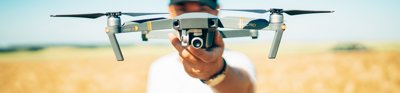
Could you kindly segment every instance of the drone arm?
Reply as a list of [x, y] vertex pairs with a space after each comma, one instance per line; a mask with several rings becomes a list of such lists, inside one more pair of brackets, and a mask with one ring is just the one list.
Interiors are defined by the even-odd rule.
[[243, 28], [246, 24], [252, 20], [253, 20], [252, 18], [236, 17], [222, 17], [224, 18], [219, 18], [219, 19], [223, 25], [224, 28], [240, 29], [244, 29]]
[[172, 27], [172, 20], [170, 19], [162, 19], [164, 20], [149, 21], [141, 23], [129, 22], [125, 23], [122, 27], [122, 33], [130, 32], [134, 32], [149, 31], [156, 30], [171, 29]]
[[139, 30], [136, 30], [139, 28], [134, 26], [137, 26], [134, 24], [129, 24], [127, 25], [122, 25], [121, 28], [121, 33], [135, 32], [139, 32]]
[[274, 26], [275, 28], [273, 29], [276, 29], [275, 32], [274, 38], [272, 43], [269, 55], [269, 57], [267, 58], [271, 59], [275, 59], [278, 51], [282, 36], [284, 31], [285, 31], [286, 27], [286, 25], [284, 24], [275, 24], [278, 26]]
[[[242, 30], [219, 30], [220, 34], [224, 37], [222, 38], [227, 38], [244, 37], [249, 37], [251, 36], [250, 31], [251, 30], [244, 29]], [[172, 30], [174, 31], [155, 31], [148, 34], [147, 35], [148, 38], [151, 39], [168, 39], [167, 35], [170, 33], [172, 33], [176, 35], [180, 34], [177, 32], [179, 31]]]
[[278, 25], [274, 24], [268, 24], [270, 25], [260, 30], [271, 31], [276, 31], [278, 29]]
[[174, 30], [171, 30], [167, 31], [154, 31], [150, 33], [149, 33], [145, 36], [149, 39], [168, 39], [168, 34], [171, 33], [175, 34], [177, 37], [179, 34], [179, 32]]
[[223, 37], [223, 38], [227, 38], [242, 37], [250, 37], [251, 36], [250, 31], [251, 30], [244, 29], [242, 30], [221, 30], [219, 31], [220, 33]]
[[122, 61], [124, 60], [119, 44], [117, 40], [116, 35], [117, 31], [119, 31], [119, 27], [111, 26], [109, 27], [107, 27], [106, 30], [108, 36], [112, 47], [115, 55], [117, 59], [117, 61]]
[[108, 36], [110, 40], [110, 42], [112, 46], [113, 50], [118, 61], [123, 61], [124, 60], [120, 47], [116, 37], [115, 34], [108, 34]]
[[269, 26], [269, 22], [267, 20], [263, 19], [246, 18], [244, 17], [223, 17], [225, 18], [220, 18], [221, 23], [222, 23], [224, 28], [242, 29], [247, 29], [260, 30], [265, 28]]

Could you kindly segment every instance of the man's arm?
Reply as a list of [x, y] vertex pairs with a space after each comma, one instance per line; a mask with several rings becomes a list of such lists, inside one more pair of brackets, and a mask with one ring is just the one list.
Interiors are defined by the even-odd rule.
[[[183, 47], [180, 42], [178, 38], [173, 34], [169, 34], [169, 38], [172, 44], [178, 52], [183, 65], [186, 72], [188, 74], [192, 77], [197, 78], [201, 80], [208, 80], [219, 71], [223, 68], [224, 63], [223, 62], [222, 54], [224, 50], [224, 45], [221, 34], [216, 31], [216, 35], [214, 43], [215, 47], [214, 47], [209, 50], [201, 49], [196, 49], [191, 46], [187, 47]], [[226, 77], [218, 84], [214, 86], [210, 86], [214, 92], [219, 93], [253, 93], [254, 89], [253, 85], [247, 72], [241, 69], [235, 68], [228, 65], [230, 64], [226, 64], [226, 71], [225, 73]]]

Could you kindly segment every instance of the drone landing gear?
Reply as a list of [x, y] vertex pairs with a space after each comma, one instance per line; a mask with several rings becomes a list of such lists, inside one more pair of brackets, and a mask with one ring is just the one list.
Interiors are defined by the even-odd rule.
[[123, 61], [124, 59], [118, 42], [116, 36], [116, 34], [121, 32], [121, 21], [119, 16], [122, 14], [119, 12], [115, 12], [117, 13], [110, 13], [106, 16], [108, 16], [106, 32], [108, 36], [112, 47], [115, 55], [117, 59], [117, 61]]

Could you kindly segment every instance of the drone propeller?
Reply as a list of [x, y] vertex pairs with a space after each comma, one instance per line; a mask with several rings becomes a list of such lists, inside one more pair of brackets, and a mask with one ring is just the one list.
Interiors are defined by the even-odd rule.
[[71, 17], [86, 18], [94, 19], [104, 16], [109, 16], [114, 15], [118, 16], [122, 15], [126, 15], [134, 17], [139, 16], [148, 15], [163, 14], [168, 14], [166, 13], [129, 13], [113, 12], [109, 12], [105, 13], [97, 13], [81, 14], [73, 14], [57, 15], [50, 15], [50, 17]]
[[321, 13], [332, 13], [335, 11], [322, 11], [308, 10], [285, 10], [284, 12], [289, 15], [297, 15], [306, 14]]
[[143, 19], [131, 21], [132, 22], [138, 23], [142, 23], [150, 21], [160, 20], [163, 19], [168, 19], [164, 17], [157, 17], [159, 18], [155, 18]]
[[219, 9], [221, 10], [234, 11], [240, 11], [247, 12], [260, 13], [265, 13], [269, 12], [269, 10], [261, 9]]
[[169, 14], [167, 13], [121, 13], [124, 15], [133, 16], [131, 17], [139, 16], [150, 15], [163, 14]]
[[76, 17], [85, 18], [89, 18], [94, 19], [105, 15], [105, 13], [91, 13], [89, 14], [73, 14], [59, 15], [50, 15], [50, 17]]
[[251, 12], [254, 13], [265, 13], [269, 12], [278, 13], [285, 13], [289, 15], [297, 15], [306, 14], [321, 13], [332, 13], [335, 11], [323, 11], [307, 10], [289, 10], [277, 9], [273, 8], [268, 10], [262, 9], [222, 9], [220, 10], [235, 11]]

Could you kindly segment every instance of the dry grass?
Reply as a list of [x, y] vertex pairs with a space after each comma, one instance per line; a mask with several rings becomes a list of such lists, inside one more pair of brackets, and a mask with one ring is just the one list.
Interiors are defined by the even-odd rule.
[[[51, 48], [36, 52], [20, 52], [0, 54], [0, 92], [3, 93], [101, 93], [141, 93], [145, 92], [147, 76], [147, 71], [152, 61], [174, 50], [168, 46], [164, 47], [144, 45], [122, 49], [126, 58], [126, 62], [116, 62], [111, 49], [107, 48], [84, 49], [68, 48]], [[372, 51], [364, 52], [350, 52], [334, 53], [326, 50], [326, 46], [303, 48], [283, 47], [277, 60], [266, 60], [267, 45], [250, 46], [254, 50], [248, 50], [249, 46], [232, 45], [230, 48], [245, 53], [254, 62], [257, 72], [257, 93], [264, 93], [268, 92], [275, 93], [324, 93], [328, 92], [337, 93], [400, 93], [400, 50], [393, 51], [385, 47], [379, 46]], [[303, 51], [308, 49], [314, 51]], [[286, 47], [291, 45], [282, 45]]]

